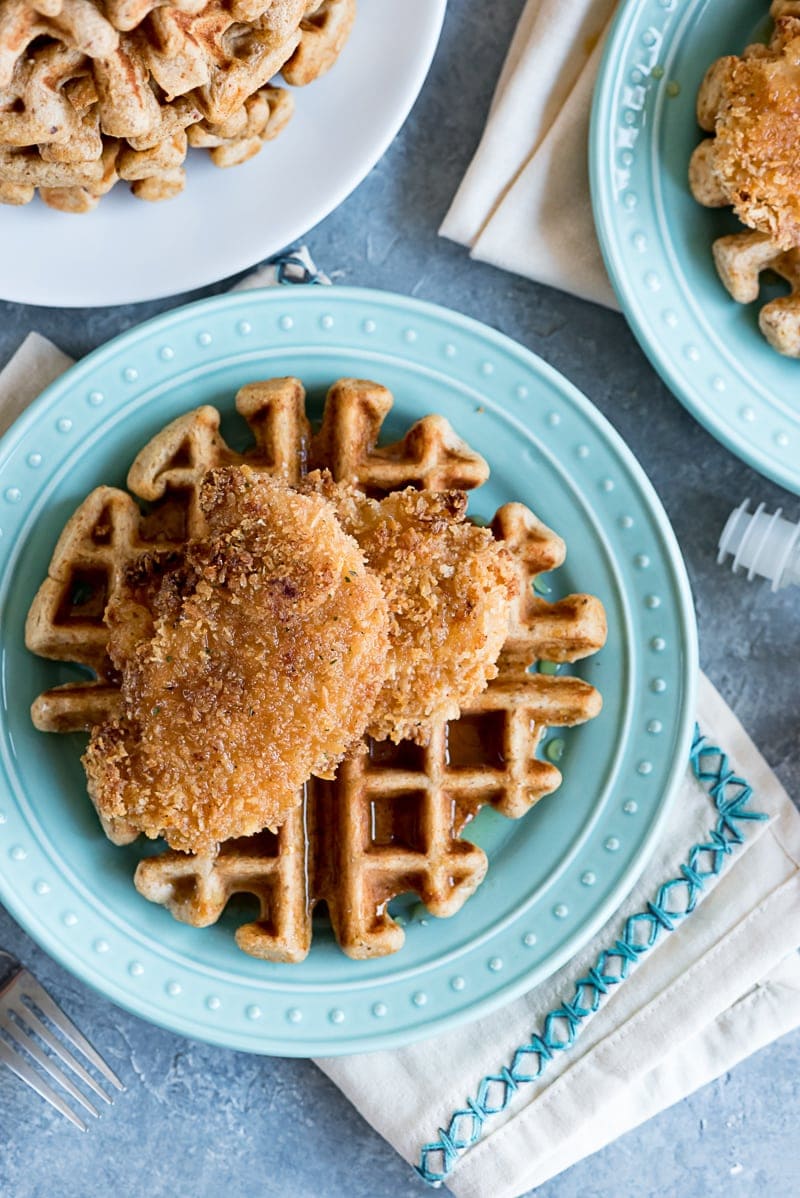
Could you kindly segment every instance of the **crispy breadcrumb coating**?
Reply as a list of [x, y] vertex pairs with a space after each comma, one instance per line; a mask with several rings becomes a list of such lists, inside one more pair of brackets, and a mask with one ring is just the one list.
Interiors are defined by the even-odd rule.
[[707, 151], [715, 184], [744, 224], [772, 236], [782, 250], [800, 245], [800, 31], [800, 19], [786, 16], [777, 20], [770, 44], [750, 46], [741, 57], [729, 56], [712, 65], [700, 95], [699, 109], [710, 108], [709, 113], [699, 112], [701, 123], [716, 134]]
[[467, 497], [463, 491], [417, 491], [412, 488], [390, 494], [379, 502], [368, 498], [354, 488], [333, 482], [327, 472], [314, 472], [303, 486], [325, 496], [334, 506], [345, 531], [357, 540], [369, 568], [378, 573], [390, 610], [390, 646], [387, 678], [380, 691], [366, 732], [375, 739], [410, 740], [426, 745], [435, 722], [458, 717], [461, 706], [480, 693], [497, 673], [496, 662], [508, 632], [511, 602], [516, 592], [516, 580], [510, 556], [487, 528], [480, 528], [465, 520]]
[[152, 838], [163, 835], [174, 849], [212, 854], [219, 842], [279, 825], [298, 801], [310, 774], [329, 777], [349, 747], [362, 735], [385, 676], [389, 620], [387, 603], [376, 575], [366, 570], [362, 550], [343, 530], [329, 504], [318, 495], [297, 493], [284, 483], [242, 467], [210, 471], [201, 487], [201, 505], [211, 528], [207, 539], [188, 543], [183, 560], [152, 560], [130, 580], [129, 597], [106, 615], [111, 631], [110, 655], [122, 673], [123, 718], [94, 730], [84, 760], [90, 792], [102, 816], [123, 818]]

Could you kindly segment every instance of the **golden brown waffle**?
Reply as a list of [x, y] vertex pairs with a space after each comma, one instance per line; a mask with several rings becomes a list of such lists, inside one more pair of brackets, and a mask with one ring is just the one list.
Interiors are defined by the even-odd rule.
[[[216, 166], [230, 166], [247, 160], [285, 127], [293, 110], [289, 95], [267, 84], [285, 65], [294, 82], [307, 83], [331, 67], [350, 33], [356, 0], [240, 0], [187, 1], [167, 4], [145, 0], [0, 0], [0, 203], [28, 203], [38, 187], [46, 203], [71, 212], [88, 211], [119, 179], [132, 182], [134, 195], [151, 201], [169, 197], [182, 189], [185, 176], [177, 148], [187, 142], [177, 135], [196, 125], [190, 144], [208, 148]], [[112, 170], [110, 141], [120, 142], [116, 172]], [[53, 163], [74, 169], [47, 170]]]
[[355, 0], [325, 0], [317, 7], [319, 0], [285, 0], [279, 11], [274, 4], [262, 16], [242, 12], [246, 0], [214, 0], [194, 17], [165, 6], [154, 12], [139, 36], [139, 48], [142, 61], [168, 99], [190, 93], [207, 121], [218, 126], [243, 106], [247, 98], [266, 85], [281, 70], [288, 84], [307, 85], [330, 68], [338, 57], [350, 33], [355, 15]]
[[219, 434], [220, 413], [206, 405], [174, 420], [139, 453], [127, 477], [131, 492], [151, 506], [144, 516], [126, 492], [102, 486], [91, 493], [68, 522], [56, 547], [47, 579], [42, 585], [28, 615], [26, 645], [41, 656], [84, 664], [97, 674], [97, 682], [80, 683], [46, 692], [33, 705], [34, 724], [43, 731], [72, 731], [91, 728], [104, 701], [111, 716], [116, 706], [116, 676], [106, 653], [108, 634], [102, 619], [106, 603], [124, 582], [125, 570], [147, 552], [180, 548], [189, 537], [202, 536], [206, 528], [198, 503], [199, 484], [207, 471], [217, 466], [243, 464], [296, 481], [311, 465], [325, 464], [337, 480], [354, 482], [374, 496], [407, 485], [440, 489], [448, 485], [470, 490], [488, 477], [486, 462], [461, 441], [442, 417], [428, 416], [415, 423], [400, 442], [377, 448], [381, 426], [392, 405], [391, 393], [377, 383], [347, 379], [335, 383], [327, 395], [320, 431], [313, 437], [305, 409], [305, 392], [299, 380], [290, 378], [248, 384], [237, 393], [236, 409], [249, 425], [256, 444], [243, 454], [230, 449]]
[[283, 78], [292, 86], [305, 86], [317, 79], [332, 67], [342, 50], [350, 34], [356, 15], [356, 0], [322, 0], [318, 7], [313, 6], [313, 11], [301, 22], [299, 44], [282, 69]]
[[157, 200], [167, 198], [180, 192], [184, 185], [183, 163], [187, 148], [186, 133], [180, 132], [147, 150], [135, 151], [127, 144], [108, 139], [104, 141], [100, 158], [86, 162], [58, 161], [33, 148], [0, 151], [0, 197], [7, 203], [27, 203], [32, 199], [36, 188], [49, 206], [68, 212], [85, 212], [94, 207], [120, 178], [130, 182], [133, 193], [142, 199]]
[[119, 41], [118, 33], [97, 5], [88, 0], [2, 0], [0, 7], [0, 89], [10, 84], [16, 66], [27, 58], [28, 47], [38, 38], [43, 37], [90, 58], [101, 58], [114, 51]]
[[[464, 827], [485, 804], [515, 819], [561, 783], [557, 766], [536, 757], [537, 745], [547, 728], [577, 724], [595, 715], [601, 706], [598, 692], [578, 678], [528, 672], [535, 660], [574, 661], [599, 649], [605, 638], [605, 620], [600, 603], [580, 594], [550, 605], [533, 591], [532, 581], [564, 561], [564, 543], [520, 504], [501, 508], [492, 527], [513, 554], [521, 586], [496, 677], [458, 719], [434, 730], [429, 746], [370, 742], [368, 753], [343, 764], [333, 782], [310, 781], [303, 806], [279, 831], [223, 845], [215, 862], [170, 852], [141, 863], [136, 884], [147, 898], [166, 904], [176, 917], [200, 927], [216, 921], [233, 893], [245, 891], [260, 899], [261, 918], [239, 930], [237, 941], [248, 953], [274, 960], [299, 960], [309, 951], [313, 904], [326, 901], [338, 941], [351, 957], [378, 955], [399, 949], [404, 935], [385, 907], [399, 892], [416, 891], [434, 915], [453, 914], [483, 879], [487, 864], [483, 852], [459, 838]], [[219, 435], [219, 413], [206, 406], [173, 421], [140, 452], [128, 476], [129, 489], [149, 506], [145, 516], [126, 492], [101, 486], [87, 498], [66, 526], [27, 619], [26, 644], [39, 655], [86, 665], [97, 678], [45, 691], [33, 705], [34, 723], [45, 732], [84, 730], [113, 716], [119, 704], [118, 679], [106, 655], [105, 603], [124, 586], [127, 568], [153, 549], [166, 552], [205, 530], [197, 499], [200, 478], [213, 466], [244, 463], [297, 482], [308, 469], [325, 465], [338, 480], [354, 482], [375, 497], [406, 486], [471, 489], [486, 481], [488, 467], [438, 415], [419, 420], [398, 443], [378, 447], [378, 437], [393, 400], [386, 388], [366, 381], [340, 380], [329, 391], [320, 428], [312, 436], [302, 385], [294, 378], [246, 385], [237, 395], [236, 406], [251, 428], [256, 444], [243, 454], [232, 450]], [[135, 839], [136, 831], [118, 820], [105, 830], [119, 844]]]
[[204, 117], [214, 125], [225, 121], [254, 93], [279, 72], [300, 41], [299, 24], [288, 32], [276, 28], [267, 20], [242, 24], [223, 2], [212, 2], [196, 16], [190, 16], [168, 7], [160, 8], [150, 16], [147, 30], [140, 33], [138, 47], [140, 60], [169, 100], [191, 92]]
[[484, 879], [488, 862], [482, 850], [461, 838], [462, 831], [483, 806], [490, 805], [509, 818], [519, 818], [562, 781], [557, 767], [534, 756], [547, 727], [571, 726], [595, 717], [601, 706], [599, 693], [580, 678], [528, 672], [536, 660], [574, 661], [601, 648], [606, 634], [602, 606], [590, 595], [574, 595], [552, 605], [535, 595], [532, 585], [539, 573], [556, 567], [564, 560], [564, 543], [521, 504], [507, 504], [497, 513], [492, 530], [509, 547], [522, 584], [496, 680], [454, 720], [436, 729], [427, 748], [412, 743], [368, 742], [368, 752], [341, 764], [333, 781], [309, 780], [302, 805], [278, 831], [224, 844], [215, 860], [169, 851], [142, 861], [136, 870], [136, 887], [147, 899], [166, 906], [177, 919], [197, 927], [216, 923], [233, 894], [250, 893], [260, 902], [259, 918], [238, 928], [235, 941], [247, 954], [274, 961], [297, 962], [308, 954], [312, 937], [312, 913], [316, 903], [325, 902], [339, 946], [353, 959], [387, 955], [401, 948], [406, 934], [387, 909], [394, 896], [414, 891], [433, 916], [453, 916]]
[[[0, 147], [50, 145], [71, 142], [81, 135], [88, 120], [95, 138], [95, 157], [100, 155], [100, 135], [124, 138], [149, 138], [151, 144], [184, 125], [200, 119], [201, 114], [195, 102], [184, 100], [172, 105], [160, 102], [151, 85], [150, 78], [128, 37], [123, 37], [118, 46], [104, 58], [93, 61], [80, 51], [57, 42], [39, 44], [18, 61], [8, 84], [0, 88]], [[81, 149], [81, 157], [89, 156]]]
[[184, 166], [188, 145], [208, 147], [215, 166], [236, 165], [257, 153], [264, 142], [277, 136], [292, 115], [293, 99], [284, 89], [267, 87], [248, 98], [242, 110], [218, 127], [203, 120], [184, 131], [182, 118], [169, 121], [189, 102], [181, 98], [168, 108], [161, 109], [165, 135], [155, 143], [150, 136], [123, 141], [99, 136], [88, 118], [84, 133], [66, 142], [0, 150], [0, 202], [28, 204], [38, 188], [42, 199], [50, 206], [72, 212], [88, 212], [120, 179], [132, 183], [131, 190], [137, 198], [157, 201], [178, 194], [186, 183]]
[[150, 13], [166, 4], [184, 13], [193, 14], [200, 12], [208, 0], [103, 0], [103, 6], [112, 25], [118, 30], [128, 32], [142, 24]]
[[38, 187], [43, 199], [51, 206], [68, 211], [87, 211], [96, 204], [99, 197], [107, 192], [117, 180], [116, 163], [118, 143], [108, 143], [100, 159], [83, 163], [62, 163], [45, 160], [40, 152], [33, 148], [0, 151], [0, 195], [6, 203], [28, 203], [32, 198]]
[[18, 61], [8, 83], [0, 86], [0, 147], [5, 148], [69, 142], [84, 137], [84, 118], [90, 107], [82, 97], [90, 71], [85, 55], [58, 42], [41, 45]]
[[213, 164], [219, 167], [227, 167], [240, 164], [257, 154], [265, 141], [272, 140], [281, 132], [292, 116], [294, 105], [293, 97], [285, 89], [268, 86], [260, 89], [246, 100], [242, 108], [238, 110], [225, 122], [216, 126], [204, 120], [187, 129], [189, 145], [196, 147], [208, 148]]
[[772, 271], [788, 282], [791, 289], [790, 294], [771, 300], [760, 309], [758, 318], [761, 331], [771, 346], [787, 357], [800, 358], [800, 249], [796, 248], [784, 251], [767, 235], [751, 230], [716, 239], [713, 245], [714, 259], [720, 278], [733, 299], [740, 303], [751, 303], [758, 300], [763, 272]]

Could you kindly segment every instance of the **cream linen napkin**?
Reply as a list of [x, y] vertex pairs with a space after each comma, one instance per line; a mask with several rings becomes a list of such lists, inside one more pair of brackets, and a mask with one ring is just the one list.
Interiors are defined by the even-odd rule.
[[480, 145], [439, 232], [469, 247], [473, 257], [610, 307], [619, 307], [605, 271], [595, 232], [590, 199], [587, 154], [591, 99], [606, 30], [616, 7], [616, 0], [527, 0], [500, 77]]
[[[701, 678], [697, 718], [703, 733], [656, 852], [632, 894], [587, 947], [553, 977], [496, 1014], [404, 1050], [317, 1062], [377, 1130], [431, 1181], [443, 1176], [459, 1198], [511, 1198], [546, 1180], [725, 1071], [800, 1022], [800, 821], [789, 799], [725, 703], [705, 678]], [[71, 362], [49, 342], [32, 332], [0, 376], [0, 430]], [[274, 267], [259, 278], [262, 285], [274, 280]], [[642, 912], [647, 918], [625, 926], [630, 915]], [[663, 884], [683, 879], [667, 891]]]
[[443, 1176], [458, 1198], [516, 1198], [731, 1068], [741, 1059], [800, 1024], [800, 815], [734, 716], [707, 679], [701, 675], [697, 718], [703, 734], [674, 804], [670, 821], [644, 874], [626, 901], [585, 949], [547, 981], [494, 1015], [406, 1049], [317, 1062], [380, 1133], [431, 1182]]

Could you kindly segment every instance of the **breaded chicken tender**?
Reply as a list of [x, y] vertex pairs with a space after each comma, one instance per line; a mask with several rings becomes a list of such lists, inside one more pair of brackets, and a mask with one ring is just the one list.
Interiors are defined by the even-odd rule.
[[379, 693], [366, 732], [375, 739], [410, 740], [426, 745], [433, 723], [458, 717], [461, 706], [480, 693], [497, 673], [496, 661], [508, 633], [511, 603], [516, 591], [516, 579], [510, 556], [487, 528], [480, 528], [465, 520], [467, 497], [463, 491], [432, 492], [409, 489], [391, 494], [379, 502], [368, 498], [352, 487], [334, 483], [326, 471], [309, 475], [303, 486], [325, 496], [334, 506], [345, 531], [357, 540], [369, 568], [377, 573], [387, 599], [390, 615], [390, 646], [387, 677]]
[[741, 57], [727, 56], [711, 65], [698, 95], [698, 120], [702, 127], [716, 135], [697, 147], [689, 173], [694, 196], [702, 203], [712, 206], [732, 205], [739, 219], [750, 227], [770, 235], [782, 250], [800, 245], [800, 18], [786, 16], [778, 18], [770, 45], [750, 45]]
[[105, 616], [111, 630], [110, 656], [122, 673], [123, 718], [94, 730], [84, 760], [91, 794], [102, 816], [122, 818], [151, 837], [164, 836], [174, 849], [210, 855], [221, 841], [279, 825], [300, 799], [303, 785], [312, 774], [327, 778], [364, 729], [386, 675], [389, 617], [386, 599], [355, 540], [344, 532], [328, 502], [316, 494], [301, 495], [282, 482], [242, 467], [210, 471], [201, 485], [201, 506], [210, 527], [208, 538], [188, 543], [182, 560], [154, 559], [129, 580], [129, 598]]

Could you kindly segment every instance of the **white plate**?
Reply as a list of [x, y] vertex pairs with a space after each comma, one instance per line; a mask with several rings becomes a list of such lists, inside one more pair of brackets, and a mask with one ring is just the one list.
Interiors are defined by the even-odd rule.
[[0, 205], [0, 297], [22, 303], [67, 307], [113, 305], [154, 299], [194, 289], [243, 270], [292, 242], [334, 210], [370, 171], [397, 135], [423, 84], [439, 38], [447, 0], [360, 0], [358, 16], [350, 39], [333, 71], [309, 87], [295, 90], [296, 111], [287, 129], [248, 163], [228, 170], [217, 169], [202, 150], [189, 154], [186, 189], [178, 198], [153, 205], [134, 198], [122, 183], [91, 213], [77, 216], [50, 209], [37, 199], [23, 208]]

